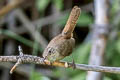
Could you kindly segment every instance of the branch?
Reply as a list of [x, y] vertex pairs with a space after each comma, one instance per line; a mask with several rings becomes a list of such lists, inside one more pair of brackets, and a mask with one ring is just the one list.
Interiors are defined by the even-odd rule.
[[[49, 61], [44, 59], [44, 58], [39, 57], [30, 55], [24, 55], [21, 48], [19, 46], [19, 50], [20, 56], [0, 56], [0, 62], [16, 62], [16, 63], [11, 70], [10, 73], [12, 73], [15, 68], [20, 64], [25, 63], [29, 63], [40, 64], [54, 66], [68, 68], [73, 68], [73, 63], [63, 62], [54, 62], [50, 64], [50, 62]], [[77, 69], [89, 71], [104, 72], [113, 73], [120, 74], [120, 67], [109, 67], [105, 66], [107, 67], [103, 66], [97, 66], [93, 65], [79, 64], [75, 64], [76, 68]]]
[[[31, 75], [30, 74], [32, 70], [32, 65], [23, 65], [19, 66], [19, 67], [15, 69], [15, 72], [26, 77], [30, 77]], [[50, 77], [54, 77], [54, 75], [51, 75], [54, 73], [49, 69], [45, 68], [41, 68], [37, 67], [36, 66], [35, 71], [42, 74], [43, 75]], [[5, 69], [6, 69], [10, 70], [13, 65], [13, 63], [8, 63], [10, 62], [6, 63], [8, 62], [4, 63], [6, 62], [1, 62], [0, 64], [0, 68]]]
[[[68, 66], [66, 67], [65, 64], [66, 66], [66, 62], [54, 62], [51, 64], [49, 64], [49, 61], [47, 60], [43, 60], [45, 59], [40, 57], [29, 55], [23, 55], [22, 57], [18, 56], [0, 56], [0, 62], [17, 62], [19, 58], [22, 60], [22, 63], [32, 63], [37, 64], [50, 65], [51, 67], [51, 65], [54, 66], [67, 68], [72, 68], [73, 66], [72, 67], [73, 64], [72, 63], [68, 63]], [[81, 64], [75, 64], [76, 68], [77, 69], [89, 71], [104, 72], [113, 73], [120, 74], [120, 67], [114, 67], [100, 66], [91, 65]]]
[[[92, 33], [93, 33], [93, 37], [92, 46], [90, 54], [89, 64], [94, 65], [92, 64], [97, 65], [103, 65], [105, 62], [105, 52], [107, 44], [108, 38], [109, 37], [107, 37], [109, 33], [109, 28], [108, 23], [109, 21], [108, 16], [107, 12], [108, 14], [108, 2], [110, 1], [104, 0], [94, 0], [95, 14], [95, 21]], [[90, 72], [92, 71], [88, 72], [87, 79], [85, 80], [97, 80], [95, 79], [99, 80], [102, 80], [103, 76], [103, 75], [102, 73]]]
[[[25, 14], [21, 11], [23, 10], [17, 9], [16, 11], [16, 15], [15, 13], [16, 17], [20, 18], [19, 19], [25, 26], [29, 31], [31, 33], [32, 37], [36, 39], [36, 41], [40, 43], [42, 46], [40, 46], [44, 49], [47, 45], [48, 44], [47, 40], [43, 37], [41, 33], [40, 33], [35, 29], [35, 25], [30, 22], [32, 21], [29, 21], [28, 17], [24, 15]], [[35, 34], [37, 36], [37, 38], [35, 38]], [[35, 33], [35, 32], [36, 32], [37, 33]]]
[[0, 10], [0, 17], [4, 16], [5, 15], [12, 10], [20, 5], [23, 1], [24, 0], [17, 0], [17, 2], [16, 0], [14, 4], [9, 4], [4, 7]]

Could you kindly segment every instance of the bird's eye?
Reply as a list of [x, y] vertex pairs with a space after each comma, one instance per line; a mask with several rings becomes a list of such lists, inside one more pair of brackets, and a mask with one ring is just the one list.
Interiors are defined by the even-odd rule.
[[52, 53], [52, 51], [50, 50], [47, 52]]
[[50, 47], [49, 46], [48, 51], [49, 55], [53, 54], [54, 52], [54, 48]]

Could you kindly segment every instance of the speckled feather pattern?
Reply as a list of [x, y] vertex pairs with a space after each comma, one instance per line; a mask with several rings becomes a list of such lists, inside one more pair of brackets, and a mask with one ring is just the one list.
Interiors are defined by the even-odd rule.
[[73, 37], [73, 31], [77, 22], [78, 18], [80, 14], [80, 8], [78, 6], [74, 6], [69, 17], [64, 29], [63, 29], [62, 33], [57, 36], [51, 40], [47, 47], [47, 49], [46, 47], [43, 53], [43, 57], [51, 62], [58, 61], [64, 58], [65, 57], [70, 55], [71, 54], [75, 44], [75, 39]]
[[[56, 59], [53, 60], [56, 61], [61, 59], [65, 57], [65, 56], [69, 56], [70, 54], [70, 52], [71, 54], [75, 44], [75, 42], [74, 38], [66, 39], [61, 35], [61, 34], [57, 36], [51, 40], [47, 47], [44, 51], [43, 53], [43, 57], [46, 58], [46, 55], [48, 59], [51, 54], [54, 55], [54, 54], [56, 55], [58, 54], [56, 53], [61, 54], [55, 57]], [[50, 60], [49, 58], [48, 60]]]

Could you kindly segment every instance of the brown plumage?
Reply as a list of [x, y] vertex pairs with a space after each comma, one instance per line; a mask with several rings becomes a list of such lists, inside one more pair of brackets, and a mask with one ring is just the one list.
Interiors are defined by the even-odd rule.
[[73, 37], [73, 31], [75, 27], [77, 21], [80, 14], [80, 8], [76, 6], [74, 6], [74, 8], [72, 10], [66, 25], [65, 26], [65, 27], [62, 32], [62, 33], [52, 39], [48, 45], [47, 48], [46, 47], [43, 53], [43, 57], [51, 62], [58, 61], [64, 58], [65, 57], [70, 55], [71, 54], [75, 44], [75, 39]]

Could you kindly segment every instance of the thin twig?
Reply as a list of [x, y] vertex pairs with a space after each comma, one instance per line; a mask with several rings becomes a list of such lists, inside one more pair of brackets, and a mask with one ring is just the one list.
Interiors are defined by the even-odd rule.
[[19, 19], [25, 26], [29, 31], [34, 39], [35, 37], [35, 33], [34, 35], [35, 31], [37, 36], [36, 41], [38, 42], [43, 46], [40, 46], [44, 49], [47, 45], [48, 43], [46, 39], [42, 36], [42, 34], [37, 31], [36, 32], [35, 25], [31, 23], [31, 21], [27, 18], [29, 17], [25, 16], [23, 12], [21, 11], [23, 10], [17, 9], [16, 12], [16, 17], [20, 18]]
[[4, 16], [5, 15], [10, 11], [19, 6], [23, 1], [24, 0], [16, 0], [14, 4], [9, 4], [4, 7], [0, 10], [0, 17]]
[[[18, 64], [18, 61], [19, 63], [19, 64], [24, 63], [31, 63], [38, 64], [49, 65], [52, 66], [50, 65], [55, 66], [62, 67], [66, 68], [73, 68], [73, 63], [68, 62], [70, 63], [67, 62], [67, 67], [66, 66], [66, 62], [53, 62], [51, 65], [50, 62], [47, 60], [43, 60], [45, 59], [40, 57], [29, 55], [24, 55], [21, 48], [19, 46], [19, 50], [20, 54], [19, 56], [0, 56], [0, 62], [17, 62], [14, 67], [13, 66], [12, 72], [18, 65], [16, 67], [16, 64]], [[77, 69], [89, 71], [104, 72], [113, 73], [120, 74], [120, 67], [114, 67], [100, 66], [91, 65], [81, 64], [75, 64], [76, 68]], [[19, 60], [20, 60], [21, 60], [20, 63]]]
[[10, 74], [14, 73], [13, 72], [16, 68], [18, 66], [22, 63], [22, 59], [21, 59], [23, 55], [22, 48], [19, 46], [18, 45], [19, 55], [20, 56], [17, 62], [12, 68], [10, 71]]
[[[114, 67], [100, 66], [93, 65], [79, 64], [75, 64], [76, 68], [77, 69], [89, 71], [104, 72], [113, 73], [120, 74], [120, 67]], [[22, 61], [22, 63], [32, 63], [37, 64], [50, 65], [51, 66], [51, 64], [49, 64], [49, 61], [47, 60], [43, 60], [45, 59], [40, 57], [29, 55], [23, 55], [21, 59]], [[17, 62], [20, 57], [21, 56], [0, 56], [0, 62]], [[66, 68], [65, 64], [67, 63], [65, 62], [55, 62], [53, 64], [52, 62], [52, 67], [53, 66], [63, 67]], [[71, 64], [69, 61], [67, 69], [68, 68], [73, 68], [72, 63]]]

